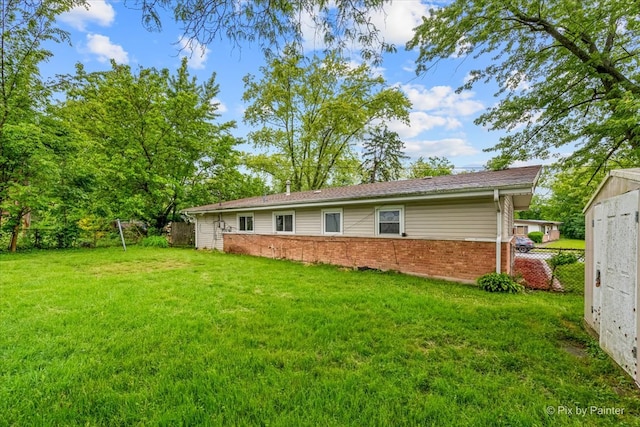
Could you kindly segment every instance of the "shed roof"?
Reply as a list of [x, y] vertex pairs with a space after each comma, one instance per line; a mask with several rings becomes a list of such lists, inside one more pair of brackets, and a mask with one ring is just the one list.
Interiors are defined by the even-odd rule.
[[[619, 188], [611, 189], [610, 192], [620, 194], [623, 192], [636, 188], [640, 188], [640, 168], [630, 168], [628, 169], [623, 169], [611, 170], [602, 181], [584, 208], [582, 213], [586, 213], [592, 204], [600, 201], [600, 194], [608, 185], [612, 181], [617, 181]], [[609, 194], [607, 195], [603, 195], [603, 197], [609, 197], [617, 194]]]
[[257, 208], [310, 205], [316, 205], [325, 203], [347, 201], [363, 201], [418, 197], [416, 196], [458, 195], [464, 193], [478, 194], [483, 191], [504, 190], [513, 190], [514, 194], [531, 195], [537, 182], [541, 168], [540, 166], [528, 166], [497, 171], [487, 171], [405, 180], [364, 184], [340, 187], [333, 187], [316, 190], [274, 194], [222, 202], [184, 209], [183, 212], [193, 214]]

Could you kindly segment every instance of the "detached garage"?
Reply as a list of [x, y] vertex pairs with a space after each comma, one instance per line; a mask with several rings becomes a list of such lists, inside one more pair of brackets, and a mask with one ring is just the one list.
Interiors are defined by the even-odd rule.
[[638, 332], [640, 328], [640, 318], [637, 311], [640, 304], [640, 294], [638, 290], [638, 281], [640, 265], [640, 232], [639, 228], [640, 194], [640, 168], [611, 171], [596, 191], [584, 210], [586, 230], [585, 277], [585, 321], [599, 337], [600, 346], [640, 385], [640, 378], [638, 367]]

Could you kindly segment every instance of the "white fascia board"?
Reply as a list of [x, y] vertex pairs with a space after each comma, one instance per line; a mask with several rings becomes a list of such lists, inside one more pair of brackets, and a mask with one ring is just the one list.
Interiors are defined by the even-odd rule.
[[[213, 209], [206, 211], [194, 212], [194, 214], [203, 214], [231, 212], [253, 211], [276, 210], [283, 210], [301, 208], [347, 206], [367, 204], [380, 204], [401, 203], [430, 200], [437, 200], [482, 197], [493, 197], [494, 193], [494, 188], [482, 190], [440, 193], [412, 196], [382, 197], [376, 198], [358, 199], [331, 200], [308, 203], [279, 204], [260, 206], [244, 207], [225, 209]], [[508, 195], [527, 195], [532, 193], [531, 187], [515, 187], [517, 188], [499, 188], [501, 196]], [[186, 209], [185, 212], [190, 213]]]

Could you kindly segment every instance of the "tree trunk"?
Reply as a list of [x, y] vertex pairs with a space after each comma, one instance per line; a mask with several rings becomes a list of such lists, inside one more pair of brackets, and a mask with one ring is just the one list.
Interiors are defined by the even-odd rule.
[[20, 230], [20, 225], [21, 223], [19, 218], [18, 220], [15, 224], [12, 229], [12, 232], [10, 244], [9, 248], [10, 252], [16, 252], [17, 248], [17, 243], [18, 237]]

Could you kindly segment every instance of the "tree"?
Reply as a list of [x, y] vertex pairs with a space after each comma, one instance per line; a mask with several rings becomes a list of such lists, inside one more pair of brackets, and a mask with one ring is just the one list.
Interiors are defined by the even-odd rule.
[[332, 51], [322, 58], [315, 56], [311, 59], [306, 58], [290, 45], [282, 56], [272, 57], [267, 66], [260, 68], [264, 76], [259, 80], [250, 74], [244, 78], [246, 89], [242, 99], [249, 103], [244, 118], [248, 124], [263, 127], [249, 134], [249, 139], [255, 146], [269, 150], [259, 163], [279, 186], [290, 179], [293, 191], [316, 189], [329, 185], [338, 172], [337, 166], [353, 156], [351, 144], [362, 136], [369, 124], [376, 120], [397, 118], [407, 120], [410, 103], [404, 94], [396, 88], [386, 87], [383, 77], [374, 76], [367, 65], [353, 67]]
[[97, 165], [97, 208], [100, 216], [143, 219], [159, 230], [177, 215], [178, 211], [194, 195], [203, 193], [197, 186], [207, 187], [228, 168], [235, 166], [235, 146], [240, 142], [229, 133], [234, 123], [215, 124], [217, 105], [214, 100], [218, 92], [214, 75], [202, 85], [188, 74], [186, 58], [173, 75], [166, 69], [142, 68], [134, 75], [129, 67], [112, 62], [112, 70], [87, 74], [80, 64], [68, 88], [66, 100], [60, 105], [60, 115], [91, 140], [94, 147], [88, 152], [87, 161]]
[[518, 0], [507, 2], [496, 0], [456, 0], [425, 17], [407, 48], [419, 48], [418, 71], [423, 73], [441, 60], [456, 55], [475, 54], [474, 58], [490, 56], [490, 66], [472, 71], [467, 82], [461, 89], [470, 89], [476, 82], [494, 80], [499, 84], [500, 102], [478, 118], [476, 124], [509, 131], [492, 150], [500, 151], [501, 160], [493, 164], [499, 168], [514, 161], [550, 157], [554, 149], [576, 146], [576, 150], [564, 164], [590, 166], [594, 173], [614, 160], [622, 158], [627, 151], [640, 151], [640, 3], [616, 0], [578, 2], [571, 0], [549, 2], [541, 0]]
[[372, 183], [374, 182], [395, 180], [399, 179], [403, 171], [402, 160], [409, 158], [403, 152], [404, 144], [396, 132], [389, 131], [386, 125], [377, 125], [364, 140], [363, 149], [363, 161], [361, 166], [364, 176], [364, 181]]
[[454, 165], [449, 160], [444, 157], [431, 156], [425, 161], [423, 157], [420, 157], [409, 166], [409, 178], [420, 178], [430, 176], [439, 176], [450, 175], [453, 173]]
[[0, 37], [0, 224], [11, 231], [10, 249], [15, 251], [18, 235], [23, 219], [30, 214], [35, 207], [44, 203], [43, 195], [49, 187], [50, 179], [56, 173], [57, 165], [53, 149], [55, 134], [49, 133], [42, 123], [44, 110], [49, 100], [50, 91], [40, 78], [38, 65], [53, 54], [42, 46], [47, 43], [68, 41], [68, 34], [55, 27], [55, 16], [83, 2], [71, 0], [63, 1], [29, 1], [3, 0], [0, 15], [1, 32]]
[[345, 47], [350, 41], [360, 45], [362, 57], [366, 60], [381, 60], [380, 52], [391, 52], [395, 50], [393, 46], [385, 42], [380, 36], [379, 31], [372, 22], [371, 11], [382, 11], [382, 7], [392, 0], [341, 0], [337, 1], [317, 0], [290, 0], [286, 1], [256, 0], [247, 1], [227, 0], [206, 1], [198, 0], [127, 0], [128, 4], [143, 12], [143, 23], [151, 31], [162, 29], [162, 10], [172, 11], [174, 19], [182, 24], [185, 36], [202, 44], [208, 44], [218, 37], [225, 37], [239, 45], [243, 41], [258, 42], [268, 52], [283, 41], [300, 45], [303, 40], [303, 32], [308, 31], [310, 22], [314, 27], [317, 34], [325, 44], [335, 49]]

